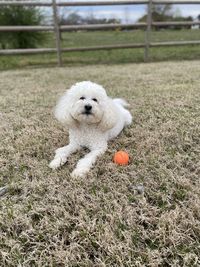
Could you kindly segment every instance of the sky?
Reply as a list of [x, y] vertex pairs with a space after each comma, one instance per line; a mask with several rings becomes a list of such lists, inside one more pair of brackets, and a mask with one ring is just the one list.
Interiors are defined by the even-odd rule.
[[[133, 23], [137, 22], [138, 19], [145, 14], [146, 9], [146, 5], [121, 5], [119, 6], [93, 6], [73, 7], [69, 7], [64, 13], [68, 14], [74, 12], [78, 13], [79, 14], [84, 17], [85, 17], [92, 14], [93, 15], [97, 18], [115, 18], [119, 19], [123, 23]], [[177, 14], [184, 16], [192, 16], [195, 20], [197, 17], [200, 13], [200, 4], [181, 5], [180, 4], [178, 5], [173, 5], [173, 9], [176, 13]], [[59, 6], [59, 10], [63, 13], [63, 9]], [[51, 8], [47, 14], [51, 15]], [[72, 1], [76, 1], [74, 0], [69, 0]], [[81, 1], [85, 1], [83, 0], [78, 0]], [[91, 2], [94, 0], [90, 0]], [[64, 0], [59, 0], [62, 1]]]
[[[127, 23], [133, 23], [137, 21], [141, 16], [145, 14], [146, 9], [146, 5], [126, 5], [122, 6], [110, 6], [88, 7], [81, 7], [69, 8], [72, 10], [76, 10], [77, 13], [83, 16], [87, 16], [89, 14], [94, 14], [95, 17], [100, 18], [117, 18], [121, 20], [122, 22]], [[195, 18], [200, 14], [200, 5], [173, 5], [173, 10], [178, 14], [180, 14], [184, 16], [191, 16]]]

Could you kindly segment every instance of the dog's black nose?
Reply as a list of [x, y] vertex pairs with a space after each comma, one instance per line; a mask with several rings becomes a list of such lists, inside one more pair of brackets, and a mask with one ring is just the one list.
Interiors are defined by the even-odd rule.
[[90, 111], [92, 108], [92, 106], [88, 104], [89, 105], [85, 105], [85, 109], [86, 111]]

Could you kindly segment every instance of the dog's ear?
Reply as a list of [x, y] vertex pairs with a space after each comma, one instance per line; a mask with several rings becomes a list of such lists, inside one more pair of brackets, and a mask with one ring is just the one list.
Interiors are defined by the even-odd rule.
[[108, 100], [104, 103], [103, 107], [104, 111], [102, 119], [99, 125], [100, 129], [104, 132], [114, 127], [117, 122], [118, 117], [117, 116], [117, 107], [114, 105], [113, 100], [108, 98]]
[[59, 99], [59, 100], [54, 110], [54, 114], [57, 120], [62, 123], [62, 124], [68, 128], [74, 123], [74, 120], [71, 115], [70, 112], [72, 104], [73, 103], [71, 97], [69, 90]]

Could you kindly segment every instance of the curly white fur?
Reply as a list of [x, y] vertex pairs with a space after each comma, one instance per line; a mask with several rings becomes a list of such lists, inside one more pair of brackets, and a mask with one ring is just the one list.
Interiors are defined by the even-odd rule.
[[85, 175], [96, 161], [97, 157], [105, 152], [107, 148], [107, 142], [117, 136], [125, 126], [131, 124], [132, 120], [130, 112], [124, 107], [128, 105], [125, 100], [119, 99], [112, 99], [108, 97], [103, 87], [89, 81], [84, 81], [75, 84], [61, 97], [55, 109], [55, 116], [69, 131], [69, 144], [56, 150], [54, 159], [49, 164], [50, 168], [55, 169], [66, 163], [68, 158], [70, 155], [83, 147], [87, 147], [90, 151], [84, 158], [80, 159], [76, 167], [72, 173], [72, 176], [76, 176], [81, 177]]

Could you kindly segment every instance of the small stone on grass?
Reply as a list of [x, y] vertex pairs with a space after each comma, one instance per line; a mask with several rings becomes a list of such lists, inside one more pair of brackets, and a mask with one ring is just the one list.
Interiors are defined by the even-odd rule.
[[7, 193], [7, 191], [8, 191], [6, 186], [4, 187], [0, 187], [0, 197]]
[[139, 195], [144, 194], [144, 186], [141, 184], [137, 185], [129, 185], [128, 189], [134, 193], [135, 195], [139, 194], [141, 194]]

